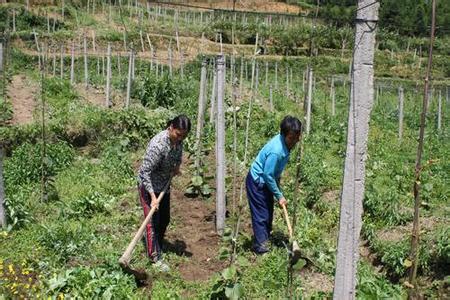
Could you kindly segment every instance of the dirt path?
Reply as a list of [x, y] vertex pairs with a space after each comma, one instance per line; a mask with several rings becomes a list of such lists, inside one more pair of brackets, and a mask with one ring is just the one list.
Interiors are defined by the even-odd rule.
[[171, 196], [171, 211], [172, 219], [171, 223], [175, 224], [172, 230], [169, 229], [166, 237], [169, 251], [188, 257], [189, 259], [176, 265], [181, 275], [185, 280], [192, 281], [201, 281], [209, 279], [214, 273], [221, 270], [225, 267], [225, 263], [217, 258], [220, 246], [220, 237], [215, 233], [214, 222], [214, 216], [215, 210], [214, 203], [201, 200], [187, 198], [179, 191], [173, 190]]
[[35, 99], [38, 95], [39, 89], [38, 85], [29, 78], [24, 75], [14, 75], [11, 82], [8, 87], [8, 97], [12, 103], [13, 111], [13, 117], [10, 123], [14, 125], [19, 124], [27, 124], [33, 122], [33, 112], [37, 104]]

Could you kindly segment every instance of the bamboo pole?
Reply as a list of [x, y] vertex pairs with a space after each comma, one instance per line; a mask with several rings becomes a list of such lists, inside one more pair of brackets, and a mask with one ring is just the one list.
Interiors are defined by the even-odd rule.
[[424, 92], [420, 122], [419, 137], [415, 168], [414, 193], [414, 212], [410, 254], [409, 258], [412, 263], [411, 267], [409, 271], [409, 276], [408, 280], [411, 285], [413, 285], [413, 290], [410, 290], [408, 297], [410, 299], [416, 299], [417, 286], [416, 285], [416, 278], [418, 263], [418, 253], [420, 229], [419, 210], [421, 201], [420, 200], [420, 186], [422, 165], [421, 162], [424, 145], [424, 140], [426, 116], [428, 105], [428, 96], [429, 82], [432, 64], [434, 39], [435, 39], [435, 25], [436, 5], [436, 1], [432, 0], [432, 9], [431, 26], [428, 62], [424, 82]]

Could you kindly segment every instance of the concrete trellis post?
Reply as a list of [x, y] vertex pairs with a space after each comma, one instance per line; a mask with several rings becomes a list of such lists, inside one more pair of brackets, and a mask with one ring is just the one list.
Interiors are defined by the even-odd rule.
[[308, 87], [306, 111], [306, 134], [309, 134], [310, 132], [311, 117], [312, 91], [313, 75], [313, 71], [312, 67], [309, 67], [308, 70]]
[[402, 139], [403, 131], [403, 116], [404, 98], [404, 91], [402, 87], [399, 87], [398, 89], [399, 111], [399, 115], [398, 116], [399, 120], [398, 137], [400, 141]]
[[279, 63], [275, 62], [275, 90], [278, 90], [278, 64]]
[[215, 106], [215, 102], [217, 94], [217, 70], [214, 65], [212, 88], [212, 91], [210, 101], [210, 123], [213, 124], [215, 123], [215, 113], [216, 109]]
[[53, 64], [51, 65], [53, 65], [53, 69], [52, 76], [55, 77], [56, 75], [56, 54], [54, 51], [52, 55], [53, 60]]
[[249, 78], [248, 74], [248, 70], [247, 61], [244, 62], [245, 72], [245, 79], [248, 80]]
[[438, 106], [437, 123], [437, 129], [440, 133], [441, 130], [442, 116], [442, 95], [441, 90], [439, 90], [438, 99]]
[[240, 95], [242, 95], [243, 91], [243, 82], [244, 68], [244, 64], [243, 57], [241, 57], [240, 69], [240, 73], [239, 86]]
[[335, 116], [335, 92], [334, 79], [332, 76], [331, 85], [330, 93], [331, 99], [331, 112], [332, 116]]
[[101, 58], [102, 62], [102, 70], [101, 68], [102, 72], [102, 77], [105, 77], [105, 57], [103, 53]]
[[172, 57], [172, 50], [170, 46], [168, 50], [169, 67], [169, 75], [172, 79], [173, 73]]
[[133, 61], [133, 50], [131, 50], [129, 55], [128, 74], [127, 86], [126, 99], [126, 108], [128, 108], [130, 103], [131, 86], [132, 82], [132, 71], [133, 65], [132, 67]]
[[139, 31], [141, 46], [143, 54], [144, 52], [145, 54], [145, 49], [143, 35], [141, 30]]
[[50, 17], [48, 16], [48, 12], [46, 13], [47, 15], [47, 33], [50, 33]]
[[64, 46], [65, 45], [61, 44], [60, 49], [60, 77], [62, 80], [64, 73]]
[[107, 54], [107, 74], [106, 79], [105, 104], [106, 107], [110, 107], [111, 105], [110, 99], [111, 79], [111, 45], [112, 44], [108, 43]]
[[[3, 44], [4, 43], [0, 42], [0, 74], [3, 70]], [[4, 76], [4, 74], [1, 75]]]
[[201, 66], [201, 72], [200, 87], [198, 105], [197, 125], [196, 132], [196, 146], [195, 148], [196, 154], [194, 166], [197, 174], [199, 174], [200, 161], [201, 145], [201, 140], [204, 121], [204, 117], [206, 102], [205, 92], [206, 88], [207, 70], [207, 63], [206, 59], [204, 59]]
[[270, 83], [269, 88], [269, 99], [270, 111], [273, 112], [273, 93], [272, 86]]
[[357, 8], [355, 37], [349, 112], [348, 117], [347, 146], [344, 166], [343, 185], [341, 196], [340, 221], [336, 261], [336, 266], [333, 299], [356, 299], [356, 274], [359, 255], [359, 238], [362, 220], [362, 203], [365, 187], [365, 165], [370, 115], [373, 103], [374, 62], [376, 27], [378, 16], [379, 2], [371, 0], [358, 0]]
[[70, 76], [70, 83], [73, 84], [75, 83], [75, 74], [74, 70], [75, 58], [75, 53], [74, 55], [75, 47], [74, 42], [72, 42], [71, 53], [71, 59]]
[[15, 9], [12, 10], [13, 22], [13, 27], [12, 32], [16, 32], [16, 13]]
[[119, 78], [121, 77], [121, 56], [119, 52], [117, 55], [117, 66]]
[[226, 211], [225, 194], [226, 191], [225, 186], [226, 165], [225, 150], [225, 121], [224, 92], [225, 74], [224, 70], [225, 66], [225, 59], [223, 55], [219, 55], [217, 58], [217, 88], [218, 92], [217, 97], [217, 120], [216, 133], [217, 137], [216, 170], [216, 229], [218, 234], [222, 236], [225, 226], [225, 215]]
[[87, 50], [87, 40], [85, 35], [84, 37], [83, 42], [83, 46], [84, 64], [84, 75], [85, 87], [87, 90], [88, 86], [88, 67]]
[[268, 82], [268, 61], [266, 61], [265, 64], [265, 86], [267, 86]]
[[133, 47], [132, 49], [132, 65], [131, 63], [132, 69], [132, 74], [131, 72], [132, 80], [136, 79], [135, 78], [135, 65], [136, 57], [137, 53], [135, 53]]
[[65, 5], [64, 0], [61, 0], [61, 11], [62, 19], [64, 22], [65, 14]]
[[258, 93], [259, 79], [259, 63], [257, 62], [255, 62], [255, 79], [254, 88], [255, 94]]
[[289, 83], [289, 69], [287, 65], [286, 68], [286, 97], [289, 97], [290, 96]]

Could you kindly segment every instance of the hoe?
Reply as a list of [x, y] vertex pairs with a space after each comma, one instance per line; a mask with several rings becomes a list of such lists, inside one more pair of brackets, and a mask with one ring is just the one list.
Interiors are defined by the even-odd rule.
[[301, 257], [301, 252], [298, 244], [297, 241], [293, 240], [293, 231], [290, 222], [286, 206], [283, 204], [282, 206], [284, 214], [284, 217], [287, 224], [289, 235], [289, 237], [292, 242], [291, 254], [290, 261], [291, 266], [295, 265], [297, 262]]

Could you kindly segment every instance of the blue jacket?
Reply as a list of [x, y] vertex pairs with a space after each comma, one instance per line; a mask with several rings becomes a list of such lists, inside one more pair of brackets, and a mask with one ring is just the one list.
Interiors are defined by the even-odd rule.
[[289, 159], [289, 155], [290, 153], [285, 142], [284, 138], [280, 133], [274, 137], [262, 148], [252, 164], [250, 170], [251, 175], [255, 182], [259, 184], [265, 184], [274, 195], [277, 200], [281, 199], [283, 196], [279, 188], [278, 184], [280, 180], [281, 174], [285, 167]]

